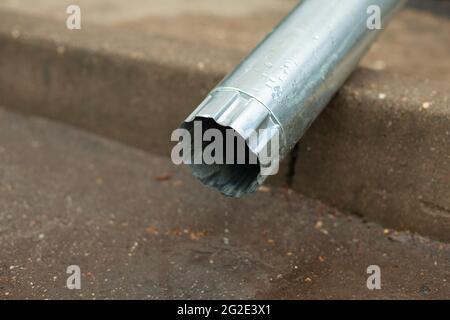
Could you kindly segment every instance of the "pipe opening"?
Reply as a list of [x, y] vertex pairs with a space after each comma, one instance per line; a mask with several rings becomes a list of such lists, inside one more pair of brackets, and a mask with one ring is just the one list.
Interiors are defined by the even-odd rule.
[[[190, 132], [191, 136], [191, 155], [192, 163], [190, 165], [193, 175], [205, 185], [216, 189], [227, 196], [234, 197], [239, 197], [255, 191], [258, 186], [258, 177], [260, 173], [260, 163], [256, 156], [248, 147], [246, 142], [234, 129], [220, 125], [212, 119], [196, 117], [194, 121], [190, 122], [186, 122], [181, 126]], [[222, 140], [218, 140], [214, 137], [209, 137], [210, 141], [205, 141], [205, 133], [210, 129], [216, 129], [216, 133], [220, 133]], [[207, 154], [212, 155], [217, 161], [207, 164], [204, 160]], [[213, 152], [211, 147], [214, 142], [217, 145], [221, 144], [222, 148], [216, 154], [217, 148]], [[201, 143], [194, 142], [197, 138], [201, 131]], [[200, 164], [194, 163], [195, 157], [202, 160]], [[195, 126], [199, 126], [195, 131]]]

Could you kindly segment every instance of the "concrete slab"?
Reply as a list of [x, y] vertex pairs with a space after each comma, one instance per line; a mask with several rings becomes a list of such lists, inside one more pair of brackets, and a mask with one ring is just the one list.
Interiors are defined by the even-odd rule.
[[450, 234], [450, 100], [448, 84], [429, 80], [418, 85], [419, 79], [401, 78], [388, 72], [380, 73], [361, 70], [354, 74], [352, 81], [343, 87], [341, 91], [313, 125], [299, 145], [293, 183], [293, 188], [311, 197], [318, 198], [345, 211], [364, 216], [373, 221], [381, 222], [384, 226], [414, 231], [448, 241]]
[[[450, 246], [408, 233], [396, 232], [339, 212], [325, 205], [284, 189], [273, 188], [241, 200], [225, 198], [201, 186], [183, 169], [176, 168], [166, 159], [59, 124], [0, 110], [0, 298], [5, 299], [33, 299], [176, 298], [246, 298], [283, 299], [350, 298], [372, 299], [377, 298], [450, 298]], [[69, 265], [78, 265], [82, 273], [81, 290], [69, 290], [65, 287], [67, 278], [66, 269]], [[366, 287], [368, 265], [381, 266], [382, 290], [369, 291]]]

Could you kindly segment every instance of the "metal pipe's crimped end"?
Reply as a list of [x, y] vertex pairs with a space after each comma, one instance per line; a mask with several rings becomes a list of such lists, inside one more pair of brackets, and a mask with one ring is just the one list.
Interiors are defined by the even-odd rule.
[[[244, 93], [231, 89], [220, 88], [213, 91], [185, 121], [181, 127], [188, 130], [192, 137], [195, 136], [195, 124], [201, 124], [201, 137], [209, 129], [216, 129], [222, 133], [224, 146], [223, 151], [223, 159], [222, 163], [207, 164], [203, 161], [199, 164], [190, 163], [192, 174], [205, 185], [214, 188], [226, 196], [239, 197], [257, 190], [270, 173], [267, 163], [267, 156], [270, 152], [275, 136], [278, 149], [279, 131], [280, 127], [274, 120], [268, 110], [258, 101]], [[191, 138], [191, 156], [193, 160], [196, 154], [202, 154], [205, 149], [211, 142], [202, 139], [202, 143], [194, 144], [195, 137]], [[231, 156], [235, 161], [239, 152], [242, 158], [242, 150], [235, 146], [245, 145], [245, 161], [228, 162], [227, 147], [225, 146], [232, 142], [235, 147]], [[230, 136], [225, 132], [232, 128], [234, 135], [230, 142]], [[264, 151], [264, 160], [262, 157]]]

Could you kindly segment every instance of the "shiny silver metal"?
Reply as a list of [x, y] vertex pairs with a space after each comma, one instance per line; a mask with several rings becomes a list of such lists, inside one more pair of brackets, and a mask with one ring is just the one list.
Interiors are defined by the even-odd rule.
[[[192, 131], [194, 120], [209, 121], [208, 127], [232, 128], [248, 143], [248, 132], [263, 129], [271, 129], [279, 132], [280, 144], [279, 154], [281, 159], [291, 150], [355, 68], [361, 58], [376, 38], [381, 30], [368, 28], [367, 23], [370, 16], [368, 8], [374, 5], [380, 9], [382, 29], [397, 10], [404, 4], [407, 0], [303, 0], [292, 12], [212, 91], [195, 111], [185, 120], [182, 127]], [[253, 166], [239, 165], [192, 165], [192, 173], [205, 184], [217, 189], [224, 194], [237, 197], [254, 191], [268, 177]], [[258, 156], [264, 145], [248, 144], [249, 150]], [[270, 143], [262, 140], [263, 144]]]

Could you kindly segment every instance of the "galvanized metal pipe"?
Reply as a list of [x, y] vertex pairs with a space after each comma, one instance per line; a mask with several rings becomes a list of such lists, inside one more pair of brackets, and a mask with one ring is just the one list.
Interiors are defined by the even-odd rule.
[[[249, 142], [248, 132], [263, 129], [279, 132], [280, 158], [284, 157], [294, 146], [355, 68], [361, 58], [379, 33], [380, 29], [368, 29], [367, 24], [369, 16], [367, 9], [375, 4], [380, 10], [382, 28], [406, 0], [304, 0], [263, 40], [251, 54], [247, 57], [214, 89], [210, 93], [197, 109], [185, 120], [182, 127], [192, 131], [194, 120], [207, 121], [207, 127], [232, 128], [245, 140], [250, 151], [259, 157], [261, 151], [269, 141], [263, 140], [253, 144]], [[193, 174], [205, 184], [212, 187], [229, 196], [238, 196], [255, 191], [267, 176], [253, 165], [213, 165], [197, 164], [192, 166]]]

